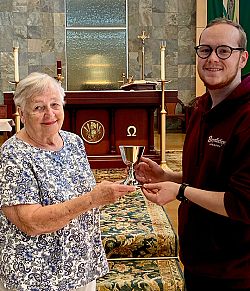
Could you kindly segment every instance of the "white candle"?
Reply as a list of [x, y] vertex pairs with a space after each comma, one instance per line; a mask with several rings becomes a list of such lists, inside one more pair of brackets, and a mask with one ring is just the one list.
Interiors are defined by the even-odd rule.
[[14, 79], [17, 84], [19, 81], [19, 71], [18, 56], [18, 52], [19, 48], [17, 47], [13, 47], [14, 63]]
[[165, 55], [166, 41], [162, 41], [161, 44], [160, 48], [161, 52], [161, 80], [165, 80]]

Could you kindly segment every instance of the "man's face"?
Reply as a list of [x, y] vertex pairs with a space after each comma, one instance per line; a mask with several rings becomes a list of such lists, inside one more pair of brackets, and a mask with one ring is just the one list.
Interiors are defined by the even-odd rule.
[[[219, 58], [213, 50], [212, 54], [208, 58], [204, 59], [198, 58], [198, 63], [197, 67], [200, 78], [208, 89], [213, 90], [223, 88], [231, 84], [236, 78], [240, 78], [241, 70], [245, 65], [247, 61], [247, 52], [243, 52], [234, 50], [229, 58], [225, 60]], [[218, 24], [205, 29], [203, 32], [200, 39], [200, 45], [209, 45], [214, 49], [218, 46], [222, 45], [226, 45], [235, 48], [239, 48], [239, 34], [238, 30], [234, 27], [228, 24]]]

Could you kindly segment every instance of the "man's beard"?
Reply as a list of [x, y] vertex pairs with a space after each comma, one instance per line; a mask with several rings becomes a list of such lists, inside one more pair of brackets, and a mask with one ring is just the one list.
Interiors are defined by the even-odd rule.
[[236, 76], [236, 74], [233, 75], [228, 79], [223, 82], [216, 84], [212, 85], [214, 84], [210, 84], [208, 83], [203, 79], [201, 77], [201, 79], [203, 82], [206, 88], [210, 90], [214, 90], [223, 88], [227, 86], [232, 83], [233, 79], [234, 80]]
[[217, 84], [210, 84], [206, 82], [206, 78], [204, 76], [204, 78], [200, 76], [200, 77], [207, 89], [212, 90], [221, 89], [231, 84], [236, 77], [238, 72], [239, 62], [238, 60], [237, 65], [235, 65], [235, 71], [231, 74], [229, 78], [225, 79], [225, 81], [223, 82], [221, 82]]

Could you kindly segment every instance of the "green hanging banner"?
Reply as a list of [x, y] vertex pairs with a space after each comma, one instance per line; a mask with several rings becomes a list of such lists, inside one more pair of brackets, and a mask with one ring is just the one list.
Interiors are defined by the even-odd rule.
[[223, 15], [223, 0], [207, 0], [207, 23], [216, 18], [224, 16]]
[[[207, 0], [207, 23], [216, 18], [221, 17], [225, 17], [231, 19], [238, 19], [235, 15], [235, 7], [234, 1], [229, 1], [227, 7], [224, 7], [223, 2], [223, 0]], [[248, 44], [247, 49], [250, 54], [250, 23], [249, 19], [250, 7], [250, 1], [248, 0], [239, 0], [239, 23], [241, 24], [245, 31], [247, 35], [248, 39]], [[250, 72], [250, 60], [249, 60], [246, 66], [241, 73], [245, 74]]]
[[[249, 18], [250, 8], [250, 1], [248, 0], [240, 0], [239, 3], [240, 3], [239, 12], [240, 23], [244, 29], [248, 37], [248, 42], [247, 49], [250, 54], [250, 22]], [[243, 70], [243, 74], [250, 73], [250, 60], [248, 60], [248, 62], [246, 66]]]

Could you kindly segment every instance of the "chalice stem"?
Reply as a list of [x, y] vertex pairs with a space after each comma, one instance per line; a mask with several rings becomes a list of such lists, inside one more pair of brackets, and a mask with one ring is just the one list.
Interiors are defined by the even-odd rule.
[[128, 185], [133, 185], [139, 187], [140, 185], [140, 183], [136, 180], [135, 175], [134, 166], [140, 159], [144, 151], [145, 146], [119, 146], [120, 149], [123, 162], [128, 166], [128, 171], [126, 179], [122, 182], [123, 184]]
[[132, 183], [132, 185], [135, 181], [134, 172], [134, 168], [132, 163], [129, 169], [129, 181], [133, 182]]

